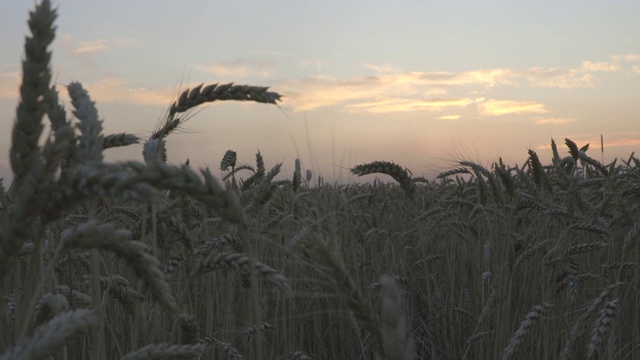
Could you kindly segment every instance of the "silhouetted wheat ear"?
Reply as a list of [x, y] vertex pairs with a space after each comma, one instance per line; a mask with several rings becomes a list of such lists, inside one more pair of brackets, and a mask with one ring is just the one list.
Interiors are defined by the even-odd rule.
[[28, 23], [32, 36], [25, 39], [25, 58], [23, 62], [22, 83], [20, 89], [21, 98], [16, 111], [17, 119], [13, 129], [10, 157], [15, 180], [19, 183], [22, 177], [39, 161], [38, 150], [38, 140], [43, 128], [42, 120], [46, 111], [51, 73], [49, 67], [49, 63], [51, 56], [47, 49], [55, 37], [55, 28], [53, 24], [57, 16], [55, 10], [51, 8], [49, 1], [43, 1], [30, 15]]
[[223, 171], [227, 171], [230, 167], [233, 168], [236, 166], [237, 157], [237, 153], [235, 151], [231, 150], [227, 150], [224, 155], [222, 161], [221, 159], [220, 169]]
[[297, 157], [295, 160], [295, 167], [292, 182], [292, 184], [294, 192], [297, 192], [301, 184], [302, 179], [301, 172], [301, 166], [300, 161]]
[[545, 179], [545, 174], [541, 163], [535, 151], [528, 149], [529, 157], [528, 163], [533, 173], [534, 180], [539, 189], [545, 184], [546, 177]]
[[103, 138], [103, 143], [102, 145], [103, 149], [126, 146], [139, 143], [140, 139], [136, 136], [132, 134], [122, 133], [112, 134], [108, 135]]
[[579, 154], [580, 151], [575, 143], [571, 140], [567, 138], [565, 139], [565, 143], [569, 149], [569, 151], [573, 159], [577, 162], [579, 158], [580, 155]]
[[387, 174], [396, 180], [409, 198], [412, 198], [415, 191], [415, 185], [412, 183], [410, 174], [407, 170], [392, 162], [382, 161], [375, 161], [370, 163], [358, 165], [351, 169], [351, 172], [356, 175], [361, 176], [376, 173]]
[[97, 110], [87, 91], [83, 87], [81, 83], [77, 82], [73, 82], [67, 86], [69, 95], [75, 108], [74, 115], [79, 119], [78, 128], [81, 133], [78, 144], [78, 156], [80, 161], [101, 161], [103, 157], [102, 153], [103, 149], [102, 121], [99, 119]]
[[275, 104], [281, 99], [281, 95], [277, 93], [268, 91], [268, 87], [262, 87], [243, 85], [236, 85], [231, 83], [222, 85], [215, 84], [209, 85], [203, 88], [203, 84], [191, 89], [184, 90], [178, 100], [171, 105], [168, 116], [169, 118], [173, 117], [176, 113], [181, 113], [207, 102], [230, 100], [243, 101], [253, 101], [263, 103]]
[[[49, 65], [51, 54], [47, 49], [55, 37], [55, 28], [53, 24], [57, 14], [52, 8], [49, 1], [43, 1], [30, 15], [28, 23], [32, 36], [25, 38], [25, 58], [22, 64], [22, 82], [20, 88], [20, 101], [16, 110], [16, 119], [12, 133], [10, 156], [11, 167], [14, 173], [13, 185], [14, 203], [10, 210], [2, 214], [3, 222], [0, 234], [0, 286], [2, 286], [5, 275], [10, 273], [9, 269], [23, 242], [27, 239], [36, 219], [42, 216], [41, 204], [45, 204], [55, 192], [52, 188], [54, 168], [50, 165], [58, 162], [60, 158], [55, 156], [54, 146], [48, 146], [48, 152], [41, 153], [38, 143], [43, 129], [42, 119], [48, 109], [60, 116], [59, 109], [52, 105], [55, 93], [49, 87], [51, 76]], [[54, 116], [54, 130], [58, 125], [59, 117]], [[48, 164], [44, 164], [43, 157], [47, 160]], [[51, 144], [48, 138], [47, 145]], [[69, 131], [66, 135], [68, 141]]]
[[551, 140], [551, 147], [553, 156], [552, 159], [553, 165], [558, 165], [561, 161], [561, 159], [558, 152], [557, 146], [553, 138]]

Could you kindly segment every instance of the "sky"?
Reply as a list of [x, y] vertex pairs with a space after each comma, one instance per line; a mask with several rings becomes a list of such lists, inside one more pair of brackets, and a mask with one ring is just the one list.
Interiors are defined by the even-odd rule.
[[[59, 14], [51, 64], [56, 85], [67, 109], [72, 109], [64, 85], [79, 80], [96, 103], [105, 134], [127, 132], [147, 139], [179, 91], [202, 84], [227, 83], [267, 86], [284, 97], [278, 106], [244, 102], [215, 102], [195, 113], [180, 131], [167, 137], [168, 162], [179, 165], [188, 159], [195, 168], [209, 167], [220, 177], [220, 161], [228, 148], [237, 152], [239, 163], [254, 165], [255, 153], [260, 151], [268, 168], [283, 161], [283, 175], [293, 174], [294, 160], [299, 157], [304, 168], [331, 181], [350, 182], [357, 180], [348, 169], [358, 164], [381, 160], [394, 162], [430, 179], [454, 166], [457, 160], [470, 160], [489, 166], [500, 157], [507, 165], [524, 164], [528, 149], [535, 150], [544, 164], [551, 162], [550, 139], [557, 141], [561, 154], [568, 154], [563, 139], [570, 138], [580, 146], [590, 143], [589, 155], [607, 163], [616, 158], [626, 159], [639, 148], [640, 80], [640, 1], [381, 1], [285, 1], [53, 0]], [[0, 177], [10, 182], [9, 148], [20, 82], [27, 14], [34, 1], [5, 0], [0, 3]], [[106, 161], [142, 160], [142, 144], [105, 151]], [[604, 155], [600, 147], [601, 134], [604, 140]]]

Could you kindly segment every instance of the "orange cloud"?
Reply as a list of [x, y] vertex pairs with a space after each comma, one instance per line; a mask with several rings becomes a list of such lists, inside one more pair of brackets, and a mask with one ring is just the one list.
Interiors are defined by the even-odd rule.
[[594, 87], [596, 82], [596, 78], [593, 74], [587, 73], [579, 69], [544, 68], [534, 67], [522, 72], [522, 76], [528, 80], [532, 86], [542, 87], [574, 88], [579, 87]]
[[317, 72], [321, 72], [325, 64], [323, 61], [315, 59], [303, 59], [301, 60], [300, 61], [300, 65], [304, 68], [311, 66], [315, 67]]
[[272, 62], [253, 59], [235, 59], [212, 64], [198, 64], [194, 65], [195, 68], [203, 72], [212, 73], [219, 76], [226, 76], [245, 77], [256, 74], [266, 78], [270, 76], [275, 71]]
[[[103, 103], [116, 102], [143, 105], [155, 105], [168, 106], [175, 100], [177, 92], [175, 88], [168, 87], [164, 88], [152, 89], [141, 87], [136, 87], [124, 79], [115, 77], [106, 77], [94, 82], [81, 82], [83, 86], [88, 92], [92, 99], [99, 104]], [[20, 78], [16, 78], [11, 81], [11, 87], [9, 81], [2, 81], [0, 87], [0, 97], [13, 98], [18, 99], [19, 95]], [[70, 100], [68, 96], [66, 88], [62, 85], [58, 84], [56, 86], [62, 100], [68, 103]], [[193, 84], [183, 84], [181, 90], [194, 87], [200, 84], [191, 83]], [[0, 76], [9, 76], [5, 73]]]
[[[80, 43], [71, 51], [75, 54], [84, 54], [105, 51], [112, 47], [131, 46], [135, 45], [137, 43], [133, 40], [129, 39], [101, 39], [99, 40], [78, 42]], [[70, 37], [68, 40], [71, 41]]]
[[441, 116], [437, 119], [446, 120], [456, 120], [460, 118], [462, 116], [458, 115], [443, 115], [445, 116]]
[[[422, 72], [404, 72], [392, 65], [362, 64], [367, 68], [374, 70], [379, 74], [373, 76], [349, 78], [341, 80], [325, 76], [315, 76], [293, 81], [284, 81], [277, 85], [287, 97], [286, 104], [294, 111], [305, 111], [328, 106], [347, 104], [350, 111], [387, 111], [416, 111], [420, 109], [430, 109], [434, 107], [431, 103], [415, 99], [427, 99], [436, 95], [443, 96], [453, 87], [477, 87], [468, 89], [467, 94], [478, 93], [477, 86], [483, 87], [485, 92], [488, 87], [503, 86], [524, 86], [570, 88], [583, 87], [594, 87], [597, 83], [596, 73], [620, 71], [618, 65], [605, 62], [583, 61], [580, 66], [573, 68], [550, 68], [534, 67], [524, 70], [519, 70], [500, 68], [475, 70], [463, 72], [444, 72], [440, 71]], [[505, 103], [489, 103], [482, 107], [486, 114], [499, 114], [519, 112], [547, 112], [541, 104], [518, 104], [514, 108]]]
[[447, 107], [463, 107], [474, 102], [472, 99], [464, 98], [440, 99], [426, 100], [422, 100], [395, 98], [390, 98], [363, 103], [348, 105], [347, 108], [350, 112], [358, 112], [362, 111], [372, 113], [406, 112], [410, 111], [429, 110], [440, 110]]
[[553, 125], [559, 125], [569, 123], [576, 121], [575, 119], [569, 118], [538, 118], [533, 120], [535, 124], [540, 125], [552, 124]]
[[604, 145], [605, 149], [609, 147], [618, 147], [635, 146], [639, 146], [640, 144], [640, 139], [632, 139], [626, 138], [628, 139], [620, 139], [612, 141], [605, 141]]
[[21, 81], [21, 72], [15, 71], [9, 71], [0, 73], [0, 98], [17, 98]]
[[618, 65], [605, 62], [599, 62], [583, 61], [582, 65], [580, 70], [587, 72], [615, 72], [620, 70]]
[[636, 62], [640, 61], [640, 54], [627, 54], [621, 55], [623, 54], [619, 54], [617, 55], [613, 55], [612, 58], [615, 61], [621, 61], [623, 60], [629, 62]]
[[394, 73], [401, 72], [401, 69], [393, 65], [380, 65], [376, 64], [364, 63], [363, 66], [370, 69], [374, 70], [379, 73]]
[[547, 112], [543, 104], [536, 102], [510, 101], [509, 100], [489, 100], [478, 104], [478, 109], [481, 115], [498, 115], [515, 114], [528, 112], [539, 113], [543, 113]]
[[396, 81], [392, 78], [376, 77], [378, 76], [353, 78], [341, 81], [329, 76], [312, 76], [296, 81], [286, 81], [273, 86], [279, 91], [287, 96], [284, 101], [287, 107], [291, 107], [293, 111], [307, 111], [322, 107], [353, 103], [373, 102], [377, 99], [409, 99], [422, 98], [442, 94], [443, 90], [420, 87], [408, 82]]
[[[175, 98], [175, 89], [170, 88], [152, 89], [131, 86], [126, 80], [120, 78], [110, 77], [106, 77], [94, 82], [81, 82], [83, 86], [88, 92], [92, 99], [98, 103], [116, 102], [145, 105], [163, 105], [168, 106]], [[70, 101], [65, 87], [57, 85], [62, 100]], [[185, 88], [197, 85], [191, 84], [185, 86]], [[17, 91], [14, 96], [18, 96]]]

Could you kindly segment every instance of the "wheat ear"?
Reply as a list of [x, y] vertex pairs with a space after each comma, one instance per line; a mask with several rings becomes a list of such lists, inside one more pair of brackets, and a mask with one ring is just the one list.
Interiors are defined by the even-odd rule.
[[203, 344], [175, 345], [163, 343], [157, 344], [150, 344], [127, 354], [121, 360], [165, 360], [176, 359], [176, 360], [193, 358], [202, 355], [207, 347]]
[[208, 102], [231, 100], [242, 101], [253, 101], [263, 103], [276, 104], [282, 97], [277, 93], [268, 91], [268, 87], [262, 87], [242, 85], [235, 85], [231, 83], [222, 85], [215, 84], [209, 85], [203, 88], [203, 84], [192, 89], [188, 89], [182, 92], [178, 99], [170, 106], [169, 117], [171, 118], [177, 113], [185, 112], [195, 107]]
[[79, 82], [73, 82], [67, 86], [69, 95], [76, 110], [72, 113], [80, 120], [78, 127], [81, 133], [78, 144], [77, 154], [79, 162], [94, 161], [102, 161], [103, 157], [102, 152], [103, 148], [102, 121], [99, 120], [98, 113], [94, 103], [91, 99], [88, 93]]
[[19, 346], [10, 349], [1, 356], [0, 360], [26, 360], [47, 359], [71, 337], [77, 334], [84, 332], [98, 324], [98, 318], [94, 311], [85, 309], [81, 309], [63, 313], [58, 315], [45, 324], [36, 329], [32, 337], [22, 342]]
[[67, 249], [76, 248], [93, 248], [111, 251], [124, 259], [144, 281], [154, 297], [166, 308], [173, 312], [177, 308], [175, 300], [171, 293], [171, 288], [167, 283], [160, 269], [160, 263], [158, 259], [146, 253], [147, 245], [138, 241], [127, 240], [130, 236], [130, 231], [118, 229], [109, 224], [100, 224], [94, 221], [64, 231], [61, 235], [62, 245]]
[[49, 1], [45, 0], [31, 12], [28, 24], [33, 36], [25, 38], [25, 54], [26, 58], [23, 62], [23, 77], [20, 89], [21, 99], [16, 111], [17, 119], [13, 129], [11, 150], [10, 155], [11, 163], [14, 174], [14, 182], [19, 183], [34, 166], [40, 161], [38, 151], [38, 140], [43, 129], [42, 119], [48, 108], [49, 94], [49, 86], [51, 75], [49, 65], [51, 54], [47, 49], [55, 37], [55, 28], [53, 24], [57, 16], [56, 11], [52, 9]]
[[600, 353], [603, 344], [608, 337], [618, 312], [620, 305], [617, 299], [616, 300], [608, 301], [600, 311], [599, 316], [592, 331], [592, 335], [590, 343], [588, 347], [588, 358], [592, 358], [592, 355]]
[[301, 165], [300, 161], [297, 157], [295, 160], [295, 164], [293, 177], [292, 182], [293, 191], [296, 192], [299, 188], [301, 184], [302, 180], [301, 169]]
[[192, 315], [182, 313], [179, 317], [179, 325], [181, 332], [181, 344], [197, 344], [200, 338], [200, 327], [196, 318]]
[[318, 238], [315, 238], [315, 254], [320, 264], [327, 267], [329, 271], [327, 277], [332, 280], [338, 290], [343, 296], [354, 317], [375, 340], [377, 347], [381, 344], [382, 336], [380, 330], [378, 317], [373, 312], [370, 305], [369, 300], [365, 297], [353, 278], [350, 271], [348, 271], [342, 258], [339, 253], [336, 253], [335, 247], [329, 241]]
[[43, 0], [30, 15], [28, 23], [32, 36], [26, 38], [24, 48], [26, 57], [22, 64], [23, 76], [20, 88], [20, 100], [16, 112], [16, 120], [12, 133], [12, 143], [10, 151], [10, 161], [14, 176], [13, 182], [16, 196], [14, 205], [5, 220], [0, 231], [0, 286], [3, 282], [4, 275], [8, 274], [14, 258], [18, 252], [22, 243], [27, 237], [33, 221], [38, 214], [37, 194], [51, 179], [46, 179], [38, 143], [43, 128], [42, 119], [49, 107], [50, 97], [49, 85], [51, 77], [49, 66], [51, 55], [47, 49], [55, 37], [54, 21], [57, 16], [48, 0]]
[[409, 360], [414, 358], [414, 351], [412, 339], [406, 335], [406, 322], [404, 314], [404, 308], [400, 291], [397, 282], [394, 277], [385, 275], [380, 281], [381, 289], [381, 308], [380, 329], [382, 337], [382, 343], [386, 359], [391, 360]]
[[[200, 263], [199, 268], [199, 272], [202, 273], [222, 268], [230, 268], [243, 271], [250, 273], [250, 266], [251, 260], [246, 254], [226, 252], [209, 256]], [[288, 295], [292, 294], [291, 288], [289, 283], [285, 276], [280, 272], [265, 264], [254, 260], [253, 265], [259, 274], [276, 285]]]
[[201, 339], [200, 343], [208, 345], [215, 345], [222, 348], [228, 360], [243, 360], [243, 356], [232, 344], [224, 342], [212, 337], [209, 337]]
[[411, 176], [407, 170], [392, 162], [382, 161], [375, 161], [370, 163], [358, 165], [351, 169], [352, 173], [359, 176], [376, 173], [380, 173], [388, 175], [398, 182], [408, 198], [412, 198], [415, 191], [415, 186], [411, 180]]
[[126, 133], [119, 133], [113, 134], [108, 135], [103, 138], [102, 148], [105, 149], [117, 147], [121, 147], [139, 143], [140, 138], [135, 135]]
[[535, 305], [520, 324], [503, 353], [502, 359], [505, 360], [512, 358], [512, 357], [523, 342], [524, 339], [543, 316], [546, 311], [551, 305], [547, 304], [543, 305]]

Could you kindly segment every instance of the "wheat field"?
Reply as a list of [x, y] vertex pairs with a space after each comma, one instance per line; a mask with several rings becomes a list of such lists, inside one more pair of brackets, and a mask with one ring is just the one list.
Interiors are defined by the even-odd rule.
[[[220, 161], [221, 179], [214, 177], [211, 170], [167, 163], [165, 141], [198, 106], [215, 101], [249, 101], [273, 105], [282, 97], [265, 87], [225, 84], [202, 85], [182, 92], [148, 139], [129, 134], [103, 134], [102, 119], [88, 91], [78, 81], [67, 85], [71, 109], [64, 108], [52, 83], [49, 46], [54, 41], [56, 12], [48, 0], [43, 0], [28, 17], [31, 35], [26, 38], [19, 103], [17, 107], [10, 156], [14, 179], [10, 189], [0, 188], [0, 359], [569, 359], [640, 359], [640, 160], [633, 155], [605, 165], [589, 155], [595, 151], [566, 138], [560, 149], [552, 139], [553, 158], [545, 166], [532, 149], [524, 166], [508, 166], [500, 159], [488, 167], [466, 160], [434, 179], [415, 178], [403, 166], [383, 160], [352, 167], [353, 176], [376, 174], [386, 181], [344, 185], [325, 183], [295, 161], [290, 180], [276, 180], [283, 166], [258, 152], [253, 164], [238, 164], [236, 151], [229, 150]], [[142, 144], [144, 161], [105, 162], [102, 154], [110, 148]], [[46, 120], [51, 133], [43, 135]]]

